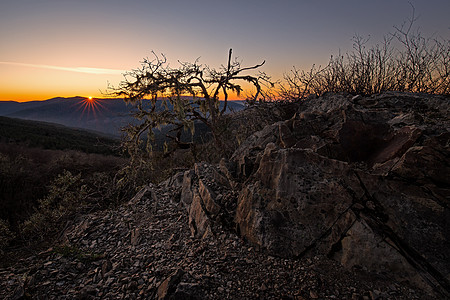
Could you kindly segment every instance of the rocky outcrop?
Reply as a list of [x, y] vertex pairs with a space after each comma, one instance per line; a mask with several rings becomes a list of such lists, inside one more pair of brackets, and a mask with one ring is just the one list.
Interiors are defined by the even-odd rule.
[[198, 163], [194, 169], [179, 173], [161, 184], [144, 187], [130, 202], [113, 209], [93, 213], [68, 223], [59, 245], [11, 263], [10, 267], [0, 269], [0, 299], [60, 299], [412, 299], [448, 299], [450, 274], [450, 226], [449, 99], [443, 97], [397, 93], [386, 93], [370, 97], [338, 95], [329, 95], [289, 105], [289, 119], [266, 126], [244, 141], [229, 160], [224, 159], [217, 165]]
[[213, 179], [214, 169], [220, 175], [219, 167], [201, 164], [195, 170], [207, 173], [195, 175], [192, 180], [194, 187], [199, 179], [215, 192], [217, 202], [222, 207], [216, 220], [210, 219], [211, 234], [192, 237], [186, 206], [180, 204], [181, 183], [185, 173], [180, 173], [163, 184], [147, 186], [128, 203], [117, 208], [93, 213], [71, 223], [64, 232], [61, 244], [21, 259], [13, 260], [10, 267], [0, 269], [0, 299], [372, 299], [435, 299], [416, 287], [408, 284], [396, 282], [382, 276], [373, 277], [362, 269], [344, 269], [338, 262], [319, 255], [301, 259], [271, 256], [248, 243], [220, 224], [233, 224], [233, 219], [226, 219], [227, 211], [234, 211], [231, 199], [237, 199], [237, 195], [226, 189], [222, 189], [218, 179]]
[[[283, 149], [276, 149], [274, 143], [269, 143], [263, 153], [259, 163], [259, 167], [242, 190], [239, 196], [235, 219], [241, 234], [253, 242], [275, 254], [285, 257], [297, 257], [301, 255], [324, 237], [332, 228], [338, 219], [345, 216], [353, 203], [351, 194], [347, 188], [356, 184], [356, 179], [347, 164], [336, 160], [325, 160], [319, 155], [310, 150], [293, 148]], [[343, 232], [335, 233], [340, 236]]]
[[181, 192], [181, 201], [183, 205], [187, 210], [189, 217], [189, 226], [193, 237], [204, 237], [211, 234], [211, 227], [213, 222], [217, 220], [221, 210], [221, 206], [217, 202], [223, 199], [223, 195], [219, 193], [223, 188], [221, 185], [217, 184], [216, 179], [219, 175], [215, 167], [207, 164], [199, 163], [195, 165], [194, 170], [189, 170], [184, 173], [183, 182]]
[[[197, 224], [204, 224], [206, 219], [217, 221], [218, 212], [228, 217], [240, 235], [253, 244], [273, 255], [294, 258], [312, 255], [325, 255], [350, 268], [356, 267], [380, 274], [388, 274], [397, 280], [413, 282], [425, 289], [446, 295], [450, 294], [450, 212], [449, 207], [450, 179], [449, 139], [450, 135], [449, 98], [425, 95], [398, 93], [387, 93], [369, 97], [338, 95], [327, 95], [299, 103], [296, 108], [297, 112], [291, 119], [275, 123], [252, 135], [239, 147], [229, 161], [222, 161], [219, 168], [209, 166], [222, 178], [226, 179], [228, 189], [236, 194], [235, 204], [225, 209], [223, 204], [214, 200], [214, 189], [207, 189], [207, 193], [192, 188], [182, 194], [182, 199], [193, 193], [190, 213]], [[185, 183], [190, 183], [189, 173], [185, 173]], [[204, 179], [199, 179], [199, 186], [204, 186]], [[195, 175], [206, 174], [196, 169]]]

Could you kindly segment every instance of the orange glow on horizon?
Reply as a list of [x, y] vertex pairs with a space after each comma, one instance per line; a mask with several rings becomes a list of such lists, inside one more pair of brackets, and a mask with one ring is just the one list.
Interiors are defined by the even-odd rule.
[[[108, 91], [109, 84], [117, 87], [122, 80], [123, 82], [123, 76], [116, 74], [103, 74], [99, 73], [95, 74], [89, 73], [72, 72], [55, 68], [45, 67], [30, 67], [40, 65], [20, 64], [0, 64], [0, 82], [2, 82], [2, 89], [0, 89], [0, 101], [14, 101], [18, 102], [39, 101], [60, 97], [68, 98], [78, 96], [88, 95], [89, 100], [97, 98], [109, 98]], [[237, 81], [245, 91], [239, 96], [230, 91], [228, 95], [228, 100], [244, 100], [254, 89], [249, 83]], [[224, 94], [220, 91], [219, 99], [224, 100]]]
[[[93, 93], [91, 89], [81, 89], [77, 90], [73, 89], [65, 91], [56, 92], [44, 91], [37, 92], [29, 90], [23, 88], [16, 91], [18, 92], [10, 91], [1, 91], [0, 97], [0, 101], [13, 101], [18, 102], [39, 101], [43, 101], [54, 98], [59, 97], [63, 98], [82, 97], [90, 102], [97, 99], [111, 98], [111, 95], [106, 94], [101, 91], [97, 91], [97, 93]], [[243, 90], [245, 91], [239, 96], [233, 92], [229, 92], [228, 97], [228, 101], [241, 100], [245, 100], [248, 93], [252, 92], [252, 88]], [[219, 97], [220, 100], [224, 100], [224, 96], [223, 92], [220, 92]], [[86, 94], [90, 96], [82, 96]], [[190, 96], [189, 94], [184, 96]]]
[[2, 93], [0, 101], [12, 101], [19, 102], [40, 101], [44, 101], [50, 99], [59, 97], [64, 98], [82, 97], [91, 100], [97, 98], [107, 98], [110, 96], [99, 93], [93, 96], [85, 97], [82, 95], [87, 93], [78, 92], [74, 91], [73, 92], [63, 93], [46, 92], [42, 93], [36, 93], [32, 92], [28, 93]]
[[[107, 98], [108, 84], [115, 86], [124, 78], [119, 73], [115, 74], [108, 74], [100, 72], [94, 73], [72, 71], [73, 68], [65, 68], [69, 70], [62, 70], [57, 68], [43, 67], [38, 67], [41, 65], [21, 64], [5, 64], [0, 62], [0, 80], [1, 84], [0, 95], [0, 101], [14, 101], [21, 102], [46, 100], [57, 97], [63, 97], [68, 98], [76, 96], [88, 95], [97, 98]], [[99, 69], [102, 70], [111, 70], [109, 69]]]
[[[108, 98], [112, 95], [107, 95], [109, 86], [117, 87], [124, 79], [120, 69], [83, 68], [61, 67], [53, 65], [22, 63], [12, 63], [0, 61], [0, 81], [2, 84], [2, 89], [0, 89], [0, 101], [14, 101], [18, 102], [37, 101], [45, 100], [58, 97], [70, 98], [70, 97], [87, 95], [94, 98]], [[246, 82], [237, 81], [245, 91], [239, 96], [230, 91], [228, 97], [229, 100], [243, 100], [252, 90], [252, 86]], [[225, 99], [222, 91], [219, 96], [221, 100]]]

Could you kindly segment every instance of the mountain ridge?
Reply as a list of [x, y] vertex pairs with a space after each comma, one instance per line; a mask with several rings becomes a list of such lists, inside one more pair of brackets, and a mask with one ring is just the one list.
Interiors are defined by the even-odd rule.
[[[132, 114], [135, 109], [133, 105], [125, 103], [123, 99], [115, 98], [96, 98], [92, 101], [87, 98], [78, 96], [67, 98], [57, 97], [41, 101], [18, 102], [10, 101], [0, 101], [0, 116], [39, 121], [61, 124], [70, 127], [92, 130], [116, 136], [121, 136], [121, 128], [135, 121]], [[237, 111], [242, 110], [245, 106], [240, 102], [228, 101], [229, 111]], [[157, 102], [157, 106], [161, 107], [161, 102]], [[142, 100], [145, 102], [151, 100]]]

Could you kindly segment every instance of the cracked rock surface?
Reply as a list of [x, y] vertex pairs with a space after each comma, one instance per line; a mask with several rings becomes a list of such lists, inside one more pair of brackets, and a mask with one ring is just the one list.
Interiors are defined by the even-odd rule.
[[401, 93], [387, 93], [370, 97], [352, 97], [341, 95], [330, 95], [306, 101], [298, 105], [296, 114], [289, 120], [271, 125], [247, 140], [231, 159], [235, 172], [234, 179], [242, 184], [235, 214], [235, 220], [240, 234], [269, 253], [284, 257], [300, 257], [317, 253], [331, 257], [346, 267], [358, 267], [378, 273], [390, 273], [395, 279], [410, 281], [426, 290], [431, 289], [448, 296], [450, 289], [450, 209], [450, 179], [449, 141], [450, 135], [449, 98]]

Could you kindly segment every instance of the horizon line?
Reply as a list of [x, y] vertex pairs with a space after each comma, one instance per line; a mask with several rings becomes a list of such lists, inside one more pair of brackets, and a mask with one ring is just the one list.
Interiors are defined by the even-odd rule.
[[[21, 103], [25, 102], [42, 101], [46, 101], [58, 98], [66, 99], [79, 98], [83, 98], [87, 99], [91, 97], [94, 99], [103, 100], [123, 100], [123, 98], [119, 97], [104, 97], [86, 96], [77, 95], [73, 96], [56, 96], [45, 99], [40, 99], [24, 100], [22, 101], [18, 100], [4, 99], [0, 99], [0, 102], [14, 102]], [[245, 99], [229, 99], [226, 101], [245, 101]], [[141, 100], [152, 100], [150, 99], [145, 98]], [[219, 99], [219, 101], [224, 101], [223, 99]], [[165, 100], [161, 98], [157, 100]], [[188, 97], [190, 96], [185, 96]]]

